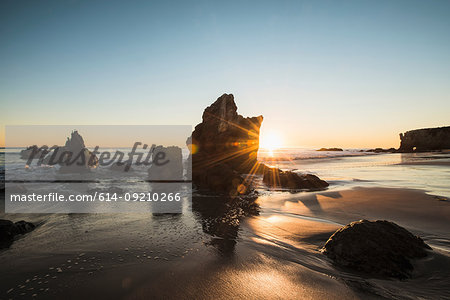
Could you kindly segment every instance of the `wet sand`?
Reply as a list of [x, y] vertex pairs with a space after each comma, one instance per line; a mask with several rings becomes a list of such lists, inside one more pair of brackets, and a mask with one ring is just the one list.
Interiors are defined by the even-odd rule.
[[450, 166], [450, 161], [443, 161], [434, 160], [430, 161], [417, 161], [405, 162], [398, 164], [401, 165], [420, 165], [437, 166], [441, 166], [446, 167]]
[[319, 192], [313, 193], [302, 193], [288, 197], [280, 193], [264, 196], [259, 199], [267, 210], [272, 209], [276, 211], [293, 213], [302, 216], [310, 216], [336, 222], [343, 225], [359, 219], [384, 219], [393, 221], [406, 228], [420, 232], [450, 237], [450, 202], [446, 198], [427, 194], [422, 190], [390, 188], [373, 188], [358, 187], [351, 189]]
[[[345, 190], [295, 194], [272, 192], [261, 195], [256, 201], [258, 211], [248, 215], [223, 213], [222, 199], [194, 198], [193, 211], [180, 215], [153, 216], [142, 214], [106, 215], [96, 214], [50, 215], [1, 215], [0, 217], [16, 220], [34, 218], [42, 223], [36, 230], [15, 242], [10, 249], [0, 252], [0, 265], [2, 265], [0, 299], [25, 299], [30, 297], [46, 299], [94, 299], [146, 299], [150, 298], [201, 299], [255, 298], [262, 299], [376, 299], [381, 297], [415, 299], [419, 297], [441, 299], [448, 298], [447, 278], [450, 274], [450, 202], [439, 200], [418, 190], [383, 188], [356, 188]], [[318, 251], [331, 234], [342, 225], [362, 218], [391, 220], [422, 236], [434, 249], [427, 258], [414, 263], [416, 268], [413, 278], [405, 281], [377, 279], [336, 268]]]
[[449, 151], [443, 151], [439, 152], [418, 153], [406, 154], [405, 157], [399, 165], [412, 165], [437, 166], [447, 167], [450, 166], [450, 160]]

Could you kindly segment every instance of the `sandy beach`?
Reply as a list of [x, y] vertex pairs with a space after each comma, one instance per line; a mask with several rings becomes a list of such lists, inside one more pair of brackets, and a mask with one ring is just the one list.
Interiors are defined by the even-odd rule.
[[[16, 241], [10, 249], [0, 253], [2, 292], [2, 299], [35, 297], [45, 299], [73, 299], [103, 297], [118, 299], [139, 299], [149, 295], [159, 298], [184, 299], [192, 298], [203, 299], [253, 298], [268, 299], [278, 298], [291, 299], [366, 299], [382, 297], [404, 299], [445, 299], [448, 295], [446, 291], [446, 279], [450, 274], [450, 202], [440, 200], [419, 190], [361, 187], [334, 191], [294, 194], [278, 192], [263, 193], [256, 199], [258, 214], [241, 218], [220, 213], [219, 199], [194, 198], [193, 213], [174, 216], [150, 216], [143, 214], [98, 215], [86, 214], [34, 216], [34, 221], [42, 223], [35, 231]], [[428, 258], [417, 261], [413, 279], [405, 281], [372, 278], [336, 268], [319, 250], [334, 231], [348, 222], [361, 219], [389, 219], [421, 236], [433, 249]], [[209, 201], [211, 210], [196, 210], [195, 203]], [[7, 215], [10, 219], [20, 220], [24, 215]]]

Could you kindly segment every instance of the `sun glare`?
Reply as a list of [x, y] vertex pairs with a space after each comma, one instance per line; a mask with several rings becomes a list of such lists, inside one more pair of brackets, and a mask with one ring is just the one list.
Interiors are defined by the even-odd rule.
[[281, 147], [282, 145], [282, 140], [279, 134], [278, 134], [274, 132], [269, 132], [260, 136], [260, 148], [267, 150], [268, 150], [270, 156], [273, 156], [273, 151]]

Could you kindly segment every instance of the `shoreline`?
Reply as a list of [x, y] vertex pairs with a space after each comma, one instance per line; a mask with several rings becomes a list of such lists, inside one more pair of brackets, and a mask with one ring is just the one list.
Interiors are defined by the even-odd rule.
[[[193, 212], [193, 218], [203, 226], [191, 222], [189, 215], [153, 217], [144, 214], [126, 215], [101, 215], [85, 214], [63, 215], [46, 215], [44, 224], [14, 243], [11, 249], [0, 252], [0, 259], [4, 272], [0, 275], [4, 288], [0, 293], [7, 297], [31, 296], [49, 298], [108, 297], [118, 299], [138, 298], [152, 293], [155, 297], [186, 298], [195, 295], [200, 299], [211, 299], [213, 293], [217, 298], [240, 297], [281, 297], [291, 299], [299, 296], [343, 299], [374, 298], [384, 295], [391, 297], [414, 293], [430, 298], [426, 290], [442, 291], [441, 296], [445, 294], [445, 284], [439, 279], [429, 279], [422, 292], [413, 287], [420, 278], [442, 274], [447, 275], [450, 264], [450, 202], [437, 200], [423, 191], [411, 189], [356, 187], [348, 189], [292, 194], [284, 192], [272, 192], [259, 196], [260, 215], [245, 218], [236, 226], [214, 227], [214, 231], [206, 231], [204, 226], [214, 219]], [[429, 258], [417, 262], [417, 272], [412, 279], [404, 282], [356, 277], [333, 267], [329, 260], [318, 251], [332, 233], [343, 225], [363, 218], [370, 219], [385, 219], [393, 221], [419, 235], [434, 248]], [[8, 215], [18, 220], [25, 215]]]

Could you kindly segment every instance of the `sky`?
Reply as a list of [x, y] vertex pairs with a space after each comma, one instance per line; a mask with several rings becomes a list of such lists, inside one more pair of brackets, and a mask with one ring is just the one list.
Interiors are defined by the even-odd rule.
[[186, 148], [186, 137], [190, 135], [192, 131], [192, 126], [186, 125], [75, 125], [7, 125], [6, 132], [7, 147], [26, 147], [32, 145], [37, 145], [40, 147], [45, 147], [61, 146], [65, 144], [66, 138], [70, 138], [72, 131], [77, 131], [81, 136], [86, 147], [93, 149], [96, 147], [105, 148], [114, 148], [118, 147], [131, 148], [137, 143], [136, 148], [141, 151], [146, 143], [148, 150], [152, 145], [175, 146]]
[[365, 148], [399, 146], [399, 133], [412, 129], [450, 125], [450, 1], [363, 1], [33, 1], [0, 1], [0, 146], [4, 143], [5, 125], [195, 125], [200, 122], [203, 110], [225, 92], [234, 94], [239, 113], [245, 116], [264, 115], [261, 135], [276, 135], [283, 146]]

